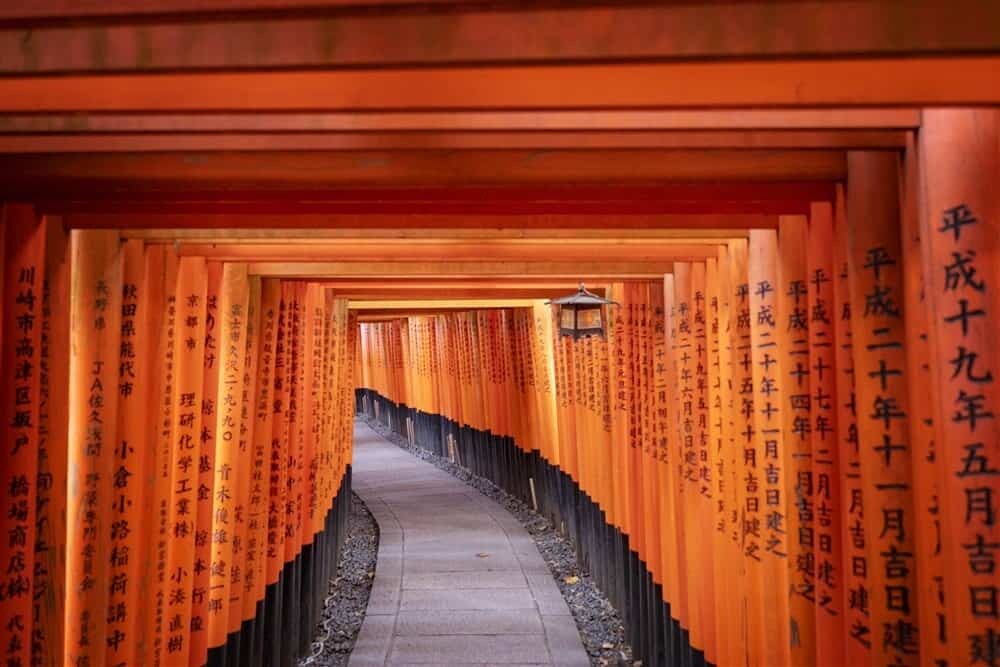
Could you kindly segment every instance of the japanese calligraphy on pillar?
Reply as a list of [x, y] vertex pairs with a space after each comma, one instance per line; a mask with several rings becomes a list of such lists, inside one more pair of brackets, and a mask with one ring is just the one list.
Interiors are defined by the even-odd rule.
[[[660, 580], [660, 516], [658, 498], [658, 468], [656, 456], [656, 429], [655, 396], [653, 386], [654, 364], [653, 360], [654, 326], [653, 303], [651, 299], [650, 283], [645, 282], [638, 285], [639, 308], [639, 345], [638, 363], [642, 378], [641, 390], [642, 424], [642, 456], [640, 460], [643, 493], [641, 501], [642, 507], [640, 519], [643, 523], [643, 557], [656, 580]], [[595, 364], [599, 366], [599, 361], [602, 354], [598, 350]], [[598, 404], [598, 416], [601, 409]]]
[[1000, 163], [996, 148], [1000, 130], [1000, 118], [995, 109], [940, 109], [928, 113], [926, 137], [921, 130], [920, 157], [924, 166], [925, 196], [921, 235], [927, 246], [926, 290], [933, 318], [928, 323], [939, 395], [935, 418], [939, 464], [940, 511], [945, 518], [941, 532], [947, 633], [951, 665], [1000, 666], [1000, 422], [1000, 390], [996, 387], [1000, 371], [996, 321], [1000, 308], [1000, 274], [995, 251], [1000, 215], [995, 189]]
[[145, 259], [143, 241], [131, 240], [123, 246], [123, 279], [121, 305], [121, 332], [117, 366], [118, 436], [114, 444], [112, 488], [112, 510], [109, 595], [107, 640], [109, 659], [115, 663], [134, 663], [139, 639], [139, 589], [140, 567], [145, 558], [142, 528], [146, 487], [144, 483], [148, 430], [146, 397], [151, 388], [147, 385], [143, 366], [148, 362], [149, 355], [143, 346], [146, 342], [142, 337], [148, 336], [140, 309], [140, 295], [145, 293]]
[[785, 497], [783, 444], [782, 439], [783, 401], [788, 389], [781, 373], [779, 343], [777, 240], [774, 230], [751, 230], [749, 240], [748, 263], [748, 282], [750, 306], [752, 375], [755, 392], [753, 425], [756, 460], [747, 467], [759, 471], [755, 478], [755, 492], [762, 492], [763, 502], [746, 511], [754, 525], [753, 532], [760, 532], [760, 554], [763, 578], [762, 630], [763, 634], [762, 661], [765, 665], [789, 663], [788, 587], [786, 510], [788, 503]]
[[39, 399], [38, 464], [34, 576], [33, 580], [32, 665], [54, 667], [64, 664], [66, 518], [65, 512], [68, 436], [70, 331], [70, 269], [69, 236], [62, 226], [61, 219], [46, 219], [46, 245], [45, 274], [41, 306], [41, 333], [39, 341]]
[[[714, 511], [712, 492], [712, 474], [710, 461], [709, 388], [708, 297], [706, 281], [706, 265], [703, 261], [691, 264], [691, 303], [692, 355], [694, 359], [694, 373], [695, 431], [697, 458], [697, 477], [696, 488], [697, 516], [711, 517]], [[699, 609], [704, 651], [710, 660], [715, 660], [715, 633], [714, 610], [715, 590], [711, 551], [714, 543], [714, 526], [712, 521], [698, 518], [694, 521], [698, 536], [699, 565], [700, 571], [698, 591], [701, 598]]]
[[911, 417], [909, 423], [912, 451], [915, 510], [917, 514], [915, 543], [916, 579], [914, 594], [919, 598], [918, 613], [921, 659], [922, 663], [943, 667], [948, 664], [948, 637], [944, 593], [944, 569], [940, 483], [940, 458], [937, 451], [934, 411], [941, 397], [932, 367], [931, 347], [928, 334], [930, 317], [925, 275], [934, 271], [925, 265], [927, 258], [921, 238], [919, 200], [919, 173], [915, 135], [908, 134], [900, 181], [902, 269], [903, 275], [907, 371], [910, 386], [919, 390], [910, 392]]
[[[743, 452], [738, 425], [739, 396], [738, 387], [734, 382], [734, 353], [739, 342], [733, 318], [736, 307], [734, 294], [733, 251], [726, 245], [720, 245], [717, 250], [719, 308], [716, 334], [718, 338], [721, 412], [720, 466], [717, 471], [716, 490], [723, 498], [720, 541], [724, 555], [724, 571], [727, 581], [725, 618], [717, 621], [721, 636], [726, 640], [719, 647], [718, 664], [745, 663], [745, 629], [743, 618], [745, 614], [744, 594], [743, 557], [740, 539], [741, 529], [739, 487], [743, 480], [740, 472]], [[724, 628], [730, 627], [735, 622], [737, 630], [722, 632]]]
[[727, 492], [729, 483], [726, 458], [730, 450], [724, 445], [727, 417], [724, 404], [722, 351], [725, 344], [720, 334], [722, 320], [723, 268], [716, 257], [706, 260], [706, 307], [708, 399], [708, 459], [711, 506], [713, 512], [712, 533], [708, 538], [713, 558], [713, 595], [715, 602], [709, 608], [713, 610], [713, 626], [717, 629], [714, 653], [710, 658], [715, 663], [722, 662], [724, 656], [728, 656], [730, 634], [724, 630], [737, 606], [733, 603], [731, 580], [732, 567], [727, 536]]
[[262, 280], [260, 290], [260, 334], [258, 363], [258, 378], [253, 403], [254, 427], [252, 437], [252, 473], [250, 484], [249, 504], [247, 510], [247, 540], [244, 585], [244, 618], [251, 619], [256, 612], [258, 602], [263, 599], [267, 578], [267, 554], [269, 535], [271, 475], [270, 462], [274, 412], [276, 355], [278, 324], [280, 305], [280, 286], [278, 280]]
[[39, 374], [43, 287], [45, 275], [45, 229], [30, 206], [10, 205], [4, 207], [0, 232], [4, 234], [2, 271], [3, 292], [0, 359], [4, 380], [0, 392], [0, 475], [0, 629], [0, 652], [6, 665], [31, 665], [34, 620], [32, 580], [35, 572], [36, 499], [39, 483], [38, 470], [40, 379]]
[[902, 302], [903, 296], [897, 169], [895, 154], [853, 152], [849, 154], [850, 184], [847, 201], [854, 361], [862, 486], [864, 495], [868, 582], [871, 602], [872, 658], [875, 665], [916, 664], [919, 650], [915, 591], [915, 518], [912, 493], [912, 458], [907, 421], [909, 413]]
[[859, 441], [858, 437], [853, 350], [846, 208], [842, 187], [838, 189], [835, 211], [836, 218], [834, 232], [833, 257], [835, 277], [833, 287], [836, 314], [834, 323], [836, 364], [837, 449], [840, 463], [839, 471], [843, 520], [841, 529], [844, 570], [843, 596], [844, 624], [848, 638], [844, 648], [846, 661], [850, 664], [866, 660], [871, 645], [870, 598], [867, 580], [867, 565]]
[[[307, 323], [308, 334], [306, 340], [307, 357], [308, 363], [305, 370], [308, 389], [305, 393], [307, 410], [304, 433], [306, 446], [303, 458], [305, 481], [302, 516], [304, 527], [303, 544], [313, 544], [318, 508], [317, 486], [320, 482], [318, 466], [320, 461], [322, 446], [318, 439], [324, 398], [322, 394], [324, 357], [328, 349], [324, 342], [324, 325], [325, 319], [322, 289], [319, 285], [309, 284], [306, 291]], [[394, 344], [393, 374], [398, 382], [400, 367], [399, 348]], [[398, 324], [394, 329], [394, 341], [398, 344]]]
[[207, 264], [207, 286], [204, 301], [204, 314], [200, 317], [204, 319], [203, 378], [203, 388], [199, 396], [201, 416], [197, 462], [197, 501], [193, 582], [191, 593], [191, 632], [190, 661], [198, 664], [206, 660], [208, 645], [208, 622], [211, 599], [209, 587], [211, 574], [213, 521], [214, 463], [216, 444], [216, 399], [220, 372], [219, 307], [223, 269], [222, 263], [210, 260]]
[[238, 613], [230, 606], [230, 587], [233, 578], [240, 579], [232, 563], [241, 546], [236, 507], [240, 479], [246, 472], [243, 463], [246, 459], [239, 451], [240, 434], [242, 421], [242, 398], [244, 377], [246, 321], [249, 293], [245, 264], [226, 263], [223, 268], [217, 315], [220, 320], [216, 337], [218, 377], [215, 405], [215, 440], [213, 464], [214, 481], [211, 503], [211, 525], [207, 631], [208, 648], [224, 645], [228, 629], [228, 613]]
[[[695, 309], [692, 300], [695, 291], [693, 264], [676, 263], [674, 269], [675, 302], [677, 314], [678, 401], [680, 405], [680, 440], [684, 510], [680, 516], [684, 523], [685, 564], [686, 575], [699, 582], [703, 574], [704, 556], [701, 552], [702, 523], [699, 518], [702, 512], [702, 498], [700, 492], [700, 443], [697, 381], [698, 355], [694, 337], [695, 325]], [[692, 644], [700, 647], [704, 646], [702, 633], [704, 629], [701, 591], [695, 586], [687, 586], [687, 612]]]
[[290, 562], [298, 552], [302, 538], [301, 518], [303, 494], [302, 488], [303, 472], [302, 460], [303, 454], [303, 419], [305, 414], [304, 395], [304, 366], [306, 353], [304, 342], [306, 319], [303, 283], [295, 283], [288, 286], [290, 298], [290, 319], [288, 385], [288, 441], [286, 454], [285, 543], [284, 562]]
[[[667, 441], [674, 444], [668, 453], [665, 492], [669, 497], [669, 509], [665, 524], [669, 539], [673, 545], [683, 544], [684, 526], [684, 509], [683, 449], [682, 418], [679, 399], [679, 367], [678, 332], [679, 316], [677, 306], [676, 275], [667, 273], [664, 278], [664, 308], [666, 320], [666, 347], [669, 366], [668, 381], [668, 391], [673, 409], [668, 412], [670, 420], [668, 427], [674, 436]], [[672, 558], [666, 558], [665, 576], [666, 580], [664, 587], [672, 616], [683, 623], [687, 618], [687, 600], [684, 550], [674, 546]]]
[[744, 603], [739, 607], [738, 621], [744, 641], [736, 650], [743, 649], [736, 658], [754, 665], [759, 664], [760, 643], [758, 639], [762, 621], [761, 598], [762, 574], [760, 566], [761, 552], [761, 494], [756, 433], [754, 429], [754, 396], [750, 291], [748, 276], [748, 245], [746, 239], [737, 239], [728, 243], [731, 346], [730, 350], [732, 393], [732, 446], [735, 454], [734, 465], [735, 501], [733, 518], [735, 538], [740, 554], [740, 600]]
[[163, 659], [166, 664], [186, 661], [191, 651], [191, 632], [195, 624], [192, 607], [195, 590], [196, 536], [198, 529], [199, 493], [199, 465], [201, 450], [206, 313], [207, 267], [203, 258], [185, 257], [180, 259], [175, 294], [175, 322], [173, 362], [175, 369], [173, 394], [171, 398], [171, 441], [169, 522], [167, 546], [165, 633], [166, 652]]
[[153, 612], [147, 616], [146, 635], [151, 640], [149, 655], [153, 665], [158, 667], [165, 659], [166, 643], [164, 639], [169, 579], [168, 545], [172, 535], [171, 513], [172, 491], [171, 480], [174, 445], [173, 418], [174, 392], [178, 369], [175, 356], [177, 329], [177, 310], [176, 287], [179, 265], [176, 255], [161, 246], [153, 246], [146, 249], [147, 270], [148, 274], [147, 285], [150, 289], [155, 285], [160, 314], [155, 325], [160, 329], [156, 349], [156, 366], [160, 380], [158, 393], [151, 397], [151, 419], [155, 415], [155, 441], [154, 460], [151, 469], [152, 491], [151, 506], [156, 518], [150, 522], [150, 542], [155, 545], [155, 569], [152, 573], [151, 587], [154, 591]]
[[272, 428], [268, 449], [269, 467], [269, 484], [266, 557], [266, 585], [276, 583], [284, 564], [284, 550], [287, 485], [286, 449], [288, 440], [288, 422], [289, 384], [291, 324], [291, 293], [287, 285], [278, 283], [279, 296], [277, 301], [276, 336], [273, 359], [273, 391], [272, 400], [267, 406], [273, 413], [271, 418]]
[[811, 453], [814, 511], [814, 557], [816, 664], [833, 666], [843, 663], [843, 598], [842, 521], [837, 420], [837, 368], [835, 333], [836, 308], [834, 294], [835, 279], [833, 213], [832, 203], [811, 204], [807, 243], [807, 269], [809, 312], [809, 340]]
[[113, 460], [116, 443], [118, 368], [121, 309], [122, 273], [119, 239], [116, 232], [78, 230], [72, 233], [71, 248], [73, 266], [71, 326], [70, 395], [67, 518], [67, 557], [66, 650], [68, 663], [81, 666], [104, 664], [107, 653], [107, 618], [112, 509]]
[[779, 260], [778, 311], [781, 319], [778, 333], [781, 375], [779, 386], [785, 393], [781, 397], [783, 463], [776, 466], [769, 461], [766, 473], [768, 483], [775, 479], [787, 481], [787, 492], [788, 515], [785, 519], [787, 529], [788, 571], [792, 594], [789, 601], [792, 664], [807, 666], [815, 663], [815, 622], [814, 618], [816, 563], [816, 495], [811, 436], [812, 432], [811, 393], [814, 372], [810, 362], [810, 320], [809, 277], [807, 273], [807, 219], [803, 216], [782, 216], [779, 222]]
[[655, 494], [658, 510], [657, 534], [653, 539], [659, 539], [660, 562], [656, 565], [661, 585], [669, 602], [673, 597], [669, 579], [673, 575], [669, 563], [674, 557], [674, 500], [670, 466], [672, 459], [669, 449], [670, 443], [675, 440], [670, 419], [670, 360], [668, 352], [669, 340], [664, 283], [658, 282], [651, 285], [649, 290], [652, 315], [653, 355], [653, 374], [651, 387], [655, 417], [653, 454], [657, 468]]
[[239, 393], [239, 434], [237, 446], [241, 462], [233, 511], [233, 520], [239, 536], [238, 544], [234, 544], [234, 554], [231, 564], [232, 573], [230, 585], [228, 630], [230, 634], [240, 631], [245, 618], [246, 599], [251, 598], [246, 580], [256, 561], [249, 561], [250, 541], [257, 536], [250, 526], [251, 498], [252, 490], [258, 476], [262, 476], [254, 446], [255, 422], [254, 414], [260, 349], [261, 314], [261, 279], [257, 277], [248, 278], [245, 324], [245, 343], [242, 347], [245, 358], [243, 365], [243, 379]]

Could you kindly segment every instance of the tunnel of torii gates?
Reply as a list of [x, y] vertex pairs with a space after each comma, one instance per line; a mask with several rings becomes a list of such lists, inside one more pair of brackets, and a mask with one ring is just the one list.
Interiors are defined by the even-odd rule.
[[[4, 665], [290, 665], [307, 651], [345, 535], [354, 418], [358, 412], [490, 479], [537, 508], [572, 540], [581, 561], [620, 612], [637, 656], [650, 665], [1000, 666], [1000, 458], [998, 313], [1000, 309], [1000, 35], [997, 3], [760, 2], [492, 7], [428, 1], [416, 11], [388, 0], [123, 0], [116, 3], [6, 0], [0, 7], [0, 281], [0, 650]], [[572, 292], [580, 280], [612, 300], [605, 337], [561, 338], [546, 299]]]

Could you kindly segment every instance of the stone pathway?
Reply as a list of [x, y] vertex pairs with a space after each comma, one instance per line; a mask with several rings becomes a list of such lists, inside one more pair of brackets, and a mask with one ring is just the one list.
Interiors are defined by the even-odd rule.
[[376, 575], [364, 623], [350, 659], [350, 666], [429, 664], [438, 665], [497, 664], [586, 666], [590, 664], [571, 613], [534, 543], [521, 524], [502, 507], [450, 475], [388, 443], [361, 421], [355, 424], [353, 489], [365, 502], [379, 525], [380, 539]]

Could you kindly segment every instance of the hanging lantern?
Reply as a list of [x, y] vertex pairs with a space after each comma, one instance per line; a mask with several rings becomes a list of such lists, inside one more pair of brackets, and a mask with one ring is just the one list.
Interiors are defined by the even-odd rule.
[[606, 318], [605, 307], [616, 302], [606, 299], [587, 291], [581, 282], [578, 292], [569, 296], [551, 300], [546, 303], [559, 307], [558, 320], [560, 324], [560, 335], [576, 339], [594, 335], [605, 336], [605, 324]]

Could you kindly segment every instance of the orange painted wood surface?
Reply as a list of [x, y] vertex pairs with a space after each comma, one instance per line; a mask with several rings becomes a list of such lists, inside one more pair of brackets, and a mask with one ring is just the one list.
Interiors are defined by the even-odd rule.
[[1000, 653], [1000, 617], [996, 552], [1000, 539], [997, 515], [1000, 504], [1000, 477], [997, 473], [1000, 459], [1000, 425], [996, 417], [1000, 399], [994, 379], [1000, 367], [997, 349], [995, 319], [1000, 300], [997, 242], [998, 207], [994, 183], [1000, 170], [1000, 117], [994, 109], [929, 110], [919, 144], [923, 188], [919, 232], [924, 255], [923, 271], [928, 304], [927, 317], [932, 371], [938, 391], [934, 415], [940, 522], [939, 542], [945, 614], [946, 650], [951, 664], [986, 664]]
[[853, 353], [861, 482], [865, 505], [864, 524], [866, 539], [866, 578], [870, 602], [871, 652], [873, 663], [917, 664], [919, 651], [915, 562], [915, 530], [917, 519], [913, 496], [912, 442], [907, 424], [912, 415], [909, 399], [910, 387], [906, 373], [906, 343], [904, 323], [904, 300], [897, 157], [890, 154], [852, 152], [848, 157], [853, 179], [847, 193], [848, 264], [851, 300]]
[[[0, 587], [4, 593], [0, 624], [0, 642], [9, 660], [29, 663], [32, 655], [34, 612], [33, 580], [36, 569], [35, 537], [38, 526], [38, 510], [35, 499], [39, 492], [39, 438], [38, 427], [41, 411], [40, 345], [43, 326], [43, 300], [45, 280], [46, 226], [29, 205], [7, 205], [2, 208], [3, 259], [2, 296], [2, 332], [19, 344], [3, 346], [0, 367], [6, 379], [0, 391], [0, 434], [5, 464], [0, 489], [0, 528], [3, 538], [0, 542], [0, 562], [4, 566]], [[52, 490], [61, 497], [63, 490]]]
[[66, 661], [102, 664], [108, 654], [106, 615], [97, 612], [108, 608], [110, 572], [114, 451], [117, 442], [117, 365], [120, 335], [122, 280], [122, 259], [117, 233], [106, 231], [79, 231], [71, 236], [72, 273], [70, 346], [67, 499], [67, 582], [73, 582], [66, 595]]

